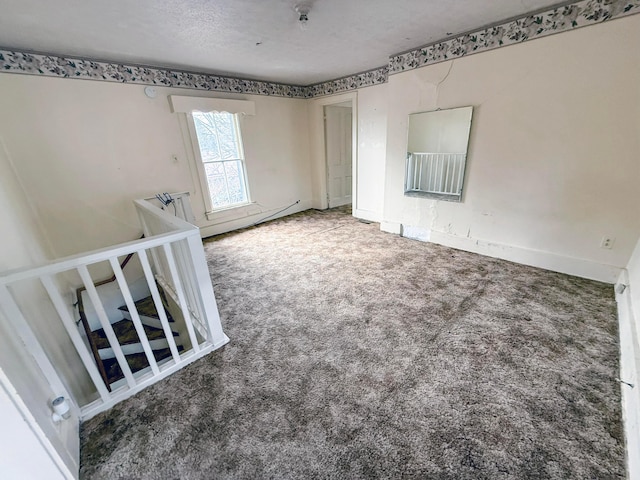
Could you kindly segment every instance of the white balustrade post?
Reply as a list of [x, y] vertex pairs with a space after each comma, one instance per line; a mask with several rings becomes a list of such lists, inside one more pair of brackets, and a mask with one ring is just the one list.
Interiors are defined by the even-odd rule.
[[166, 338], [174, 361], [177, 365], [180, 361], [180, 354], [177, 348], [176, 344], [160, 294], [145, 250], [138, 250], [138, 254], [150, 292]]
[[41, 281], [49, 296], [72, 342], [95, 386], [102, 400], [105, 402], [109, 400], [110, 394], [106, 387], [103, 379], [96, 365], [92, 354], [83, 341], [76, 324], [66, 307], [63, 299], [51, 276], [42, 276]]
[[[144, 236], [148, 238], [153, 236], [153, 232], [147, 223], [144, 210], [136, 203], [136, 210], [138, 215], [139, 221], [142, 227]], [[165, 276], [162, 265], [159, 260], [158, 256], [154, 248], [149, 249], [152, 261], [157, 273], [161, 274], [161, 276]]]
[[100, 323], [113, 350], [118, 363], [127, 382], [129, 388], [135, 388], [136, 381], [116, 335], [110, 322], [96, 288], [86, 266], [80, 265], [77, 270], [83, 282], [88, 295], [92, 302]]
[[195, 352], [199, 352], [201, 348], [196, 335], [190, 313], [187, 304], [181, 280], [179, 276], [171, 247], [171, 244], [164, 244], [163, 248], [165, 256], [169, 269], [174, 288], [178, 299], [179, 306], [181, 310], [185, 323], [191, 344], [192, 348]]
[[109, 261], [123, 296], [133, 324], [150, 366], [155, 376], [159, 373], [159, 369], [148, 339], [137, 310], [125, 277], [117, 258], [113, 257]]
[[209, 272], [202, 242], [199, 233], [188, 237], [187, 240], [194, 270], [197, 286], [196, 290], [199, 292], [207, 323], [210, 337], [209, 341], [216, 347], [223, 345], [229, 342], [229, 338], [224, 334], [221, 323], [219, 313]]

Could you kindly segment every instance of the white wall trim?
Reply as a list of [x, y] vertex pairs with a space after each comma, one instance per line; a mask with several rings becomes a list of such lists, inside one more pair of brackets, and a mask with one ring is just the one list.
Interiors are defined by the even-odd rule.
[[249, 115], [255, 115], [255, 102], [246, 100], [238, 100], [223, 98], [202, 97], [194, 96], [185, 96], [169, 95], [169, 102], [172, 113], [191, 113], [195, 111], [204, 112], [226, 112], [234, 114], [239, 113], [243, 113]]
[[638, 382], [638, 372], [640, 365], [640, 348], [632, 306], [631, 289], [628, 273], [626, 269], [621, 272], [618, 283], [628, 285], [624, 292], [616, 294], [618, 309], [620, 348], [620, 379], [633, 385], [633, 388], [621, 382], [622, 404], [622, 413], [626, 444], [627, 478], [631, 480], [640, 480], [640, 386]]
[[[487, 241], [475, 238], [461, 237], [437, 231], [433, 230], [427, 232], [431, 242], [449, 247], [530, 266], [612, 284], [616, 282], [620, 274], [622, 267], [594, 262], [590, 260], [562, 255], [550, 252], [542, 251], [516, 246]], [[421, 229], [421, 227], [402, 226], [401, 231], [412, 231], [412, 229]]]
[[400, 223], [395, 222], [381, 221], [380, 226], [381, 231], [398, 235], [402, 235], [402, 224]]
[[201, 238], [205, 238], [248, 227], [268, 216], [270, 217], [265, 221], [274, 220], [278, 218], [300, 212], [312, 208], [312, 201], [302, 201], [287, 208], [284, 206], [277, 208], [265, 208], [253, 203], [249, 209], [234, 209], [234, 215], [221, 218], [200, 227]]
[[354, 217], [368, 221], [379, 223], [382, 221], [380, 213], [367, 210], [357, 209], [354, 208], [352, 211]]
[[213, 225], [252, 215], [261, 213], [265, 210], [255, 202], [250, 202], [246, 204], [234, 206], [233, 207], [220, 210], [207, 212], [205, 214], [209, 224]]

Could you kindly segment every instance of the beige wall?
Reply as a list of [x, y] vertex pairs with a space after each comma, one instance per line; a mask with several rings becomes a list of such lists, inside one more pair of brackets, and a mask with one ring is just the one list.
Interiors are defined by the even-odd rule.
[[357, 209], [354, 213], [358, 217], [374, 221], [381, 221], [384, 199], [384, 185], [387, 131], [388, 85], [384, 84], [363, 89], [358, 92], [357, 145], [357, 156], [358, 162], [357, 169]]
[[[54, 424], [51, 418], [50, 401], [62, 392], [55, 392], [50, 379], [46, 378], [13, 329], [9, 320], [0, 309], [0, 366], [44, 433], [72, 472], [77, 470], [79, 458], [78, 420], [77, 416], [59, 425]], [[49, 256], [48, 248], [43, 240], [43, 233], [33, 213], [28, 207], [25, 195], [14, 173], [0, 133], [0, 203], [5, 207], [0, 209], [0, 224], [3, 234], [3, 246], [0, 250], [0, 271], [7, 270], [45, 261]], [[74, 370], [73, 365], [79, 366], [78, 360], [62, 326], [45, 306], [41, 295], [33, 295], [33, 287], [26, 285], [13, 291], [21, 305], [34, 313], [32, 327], [38, 335], [53, 362], [60, 366], [61, 374], [68, 379], [74, 378], [68, 388], [78, 387], [85, 377]]]
[[[137, 238], [141, 231], [131, 201], [161, 192], [191, 191], [193, 198], [193, 209], [199, 224], [210, 234], [247, 224], [300, 199], [302, 203], [288, 211], [310, 207], [311, 193], [307, 132], [307, 104], [305, 100], [246, 95], [240, 96], [215, 94], [179, 89], [157, 88], [158, 94], [154, 99], [146, 98], [143, 86], [17, 75], [0, 75], [0, 127], [7, 150], [14, 160], [17, 173], [40, 217], [57, 257], [81, 252]], [[188, 136], [180, 114], [171, 113], [167, 96], [171, 94], [251, 99], [256, 102], [256, 115], [242, 117], [243, 139], [252, 200], [257, 202], [251, 212], [241, 211], [236, 217], [242, 220], [237, 224], [228, 224], [234, 217], [210, 220], [206, 218], [202, 192], [190, 165], [193, 158]]]
[[[640, 190], [636, 189], [640, 171], [640, 150], [638, 131], [640, 123], [640, 54], [628, 45], [640, 44], [640, 15], [390, 76], [387, 88], [388, 111], [383, 229], [392, 230], [398, 225], [422, 228], [431, 241], [563, 272], [614, 282], [621, 268], [625, 266], [640, 234]], [[412, 112], [473, 105], [474, 111], [463, 203], [452, 203], [403, 196], [404, 161], [406, 152], [407, 118]], [[613, 250], [600, 249], [600, 240], [605, 234], [616, 238]], [[383, 187], [379, 184], [370, 186], [377, 191]], [[359, 122], [366, 122], [361, 110]]]

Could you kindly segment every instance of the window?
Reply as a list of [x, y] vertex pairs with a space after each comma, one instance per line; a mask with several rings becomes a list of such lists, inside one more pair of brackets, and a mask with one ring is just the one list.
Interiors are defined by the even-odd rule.
[[192, 112], [193, 122], [203, 168], [199, 170], [206, 181], [213, 211], [249, 203], [249, 194], [247, 185], [241, 136], [237, 114], [225, 112]]

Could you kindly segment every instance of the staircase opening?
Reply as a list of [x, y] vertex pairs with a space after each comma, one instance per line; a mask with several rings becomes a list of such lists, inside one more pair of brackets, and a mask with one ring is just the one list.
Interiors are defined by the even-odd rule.
[[187, 194], [165, 195], [164, 200], [170, 199], [170, 210], [164, 201], [134, 200], [145, 238], [61, 259], [34, 267], [0, 273], [0, 308], [51, 384], [55, 394], [70, 400], [80, 419], [88, 419], [229, 342], [222, 329], [199, 230], [196, 226], [184, 220], [191, 217]]
[[[124, 378], [124, 374], [118, 362], [114, 350], [111, 346], [105, 329], [95, 322], [90, 322], [87, 317], [90, 313], [85, 310], [85, 303], [90, 302], [86, 295], [86, 290], [83, 286], [77, 290], [79, 320], [105, 385], [109, 391], [120, 386]], [[112, 328], [133, 374], [145, 373], [151, 368], [144, 350], [143, 344], [136, 330], [131, 313], [127, 305], [123, 303], [113, 312], [106, 312], [112, 318], [114, 313], [122, 318], [111, 324]], [[161, 319], [150, 292], [146, 291], [142, 297], [139, 292], [134, 298], [134, 305], [157, 364], [162, 365], [164, 360], [170, 360], [172, 354]], [[183, 340], [180, 334], [180, 328], [170, 312], [169, 301], [163, 288], [158, 284], [158, 289], [162, 302], [162, 307], [168, 321], [172, 337], [180, 354], [184, 351]], [[108, 288], [116, 279], [107, 281], [97, 282], [96, 287], [98, 291]], [[125, 266], [132, 256], [128, 256], [121, 266]]]

